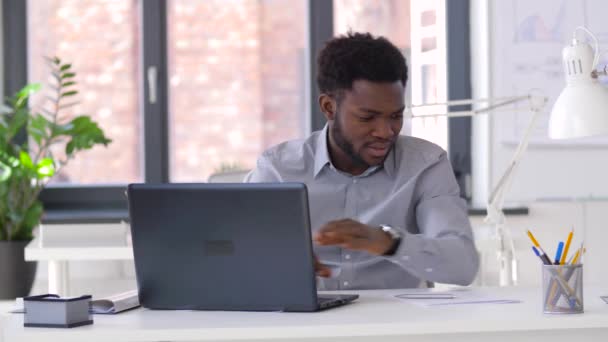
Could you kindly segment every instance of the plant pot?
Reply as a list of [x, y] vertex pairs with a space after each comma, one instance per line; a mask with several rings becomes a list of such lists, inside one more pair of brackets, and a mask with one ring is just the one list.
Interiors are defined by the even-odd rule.
[[35, 276], [37, 264], [36, 262], [26, 262], [24, 258], [24, 249], [30, 241], [0, 241], [0, 300], [13, 299], [17, 297], [24, 297], [29, 295]]

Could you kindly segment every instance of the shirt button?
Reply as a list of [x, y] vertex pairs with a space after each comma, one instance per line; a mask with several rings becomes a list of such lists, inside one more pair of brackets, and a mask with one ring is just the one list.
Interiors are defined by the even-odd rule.
[[410, 257], [406, 255], [405, 255], [401, 257], [403, 259], [401, 260], [408, 261]]
[[347, 254], [343, 257], [347, 260], [348, 260], [352, 257], [348, 254]]
[[429, 273], [433, 271], [433, 269], [431, 268], [426, 268], [425, 271]]
[[356, 183], [359, 181], [357, 179], [353, 179], [353, 183], [357, 184]]
[[349, 286], [349, 282], [348, 281], [344, 281], [343, 284], [346, 288], [347, 287]]

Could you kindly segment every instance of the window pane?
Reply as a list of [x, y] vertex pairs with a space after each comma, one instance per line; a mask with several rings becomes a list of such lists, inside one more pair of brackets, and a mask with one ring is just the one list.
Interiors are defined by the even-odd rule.
[[230, 169], [252, 169], [257, 158], [263, 150], [282, 141], [302, 137], [306, 126], [304, 87], [305, 73], [305, 35], [306, 13], [305, 0], [232, 0], [174, 0], [168, 2], [168, 39], [170, 106], [170, 136], [171, 180], [179, 182], [190, 181], [205, 181], [211, 174]]
[[[54, 179], [55, 184], [74, 183], [78, 184], [123, 183], [141, 181], [143, 164], [141, 158], [141, 124], [138, 99], [138, 27], [137, 2], [121, 0], [91, 0], [87, 1], [69, 0], [28, 1], [28, 81], [45, 83], [49, 78], [49, 70], [42, 56], [58, 56], [65, 62], [71, 62], [77, 74], [78, 104], [69, 110], [70, 115], [89, 114], [113, 141], [107, 148], [101, 146], [79, 153]], [[30, 103], [36, 108], [44, 104], [44, 96], [38, 96]], [[54, 149], [56, 156], [61, 156], [63, 148]]]
[[[446, 64], [445, 0], [386, 0], [382, 1], [368, 0], [334, 0], [334, 33], [343, 34], [349, 31], [366, 32], [386, 37], [401, 50], [408, 60], [409, 78], [406, 91], [406, 103], [414, 105], [447, 101]], [[409, 134], [432, 141], [446, 149], [448, 136], [446, 117], [410, 119], [405, 121], [402, 134]], [[445, 112], [444, 106], [416, 111], [416, 115], [428, 112]]]

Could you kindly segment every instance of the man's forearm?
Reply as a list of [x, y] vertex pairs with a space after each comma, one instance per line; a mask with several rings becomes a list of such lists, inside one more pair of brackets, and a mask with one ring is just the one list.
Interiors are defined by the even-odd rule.
[[399, 246], [392, 256], [385, 256], [385, 258], [398, 265], [421, 279], [429, 281], [462, 285], [469, 285], [474, 279], [477, 273], [479, 264], [478, 254], [470, 237], [456, 233], [434, 238], [418, 234], [406, 233], [402, 238]]

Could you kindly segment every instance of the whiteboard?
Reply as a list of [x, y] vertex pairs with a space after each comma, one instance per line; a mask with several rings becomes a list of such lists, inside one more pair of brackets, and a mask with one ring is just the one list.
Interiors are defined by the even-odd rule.
[[[528, 94], [532, 89], [537, 89], [549, 100], [531, 135], [530, 144], [535, 145], [560, 146], [560, 145], [579, 146], [608, 145], [608, 136], [579, 139], [563, 140], [551, 140], [548, 136], [548, 126], [550, 110], [559, 94], [565, 85], [561, 56], [563, 47], [570, 43], [574, 30], [578, 26], [586, 26], [599, 38], [600, 51], [608, 50], [608, 0], [520, 0], [502, 1], [496, 0], [492, 2], [494, 7], [494, 36], [493, 81], [494, 97], [511, 96]], [[519, 143], [532, 115], [523, 104], [515, 108], [513, 113], [496, 115], [500, 128], [496, 133], [503, 144], [515, 144]], [[608, 63], [608, 55], [604, 55], [599, 65]], [[585, 39], [583, 33], [579, 31], [578, 39]], [[608, 85], [608, 77], [603, 77], [602, 82]]]

